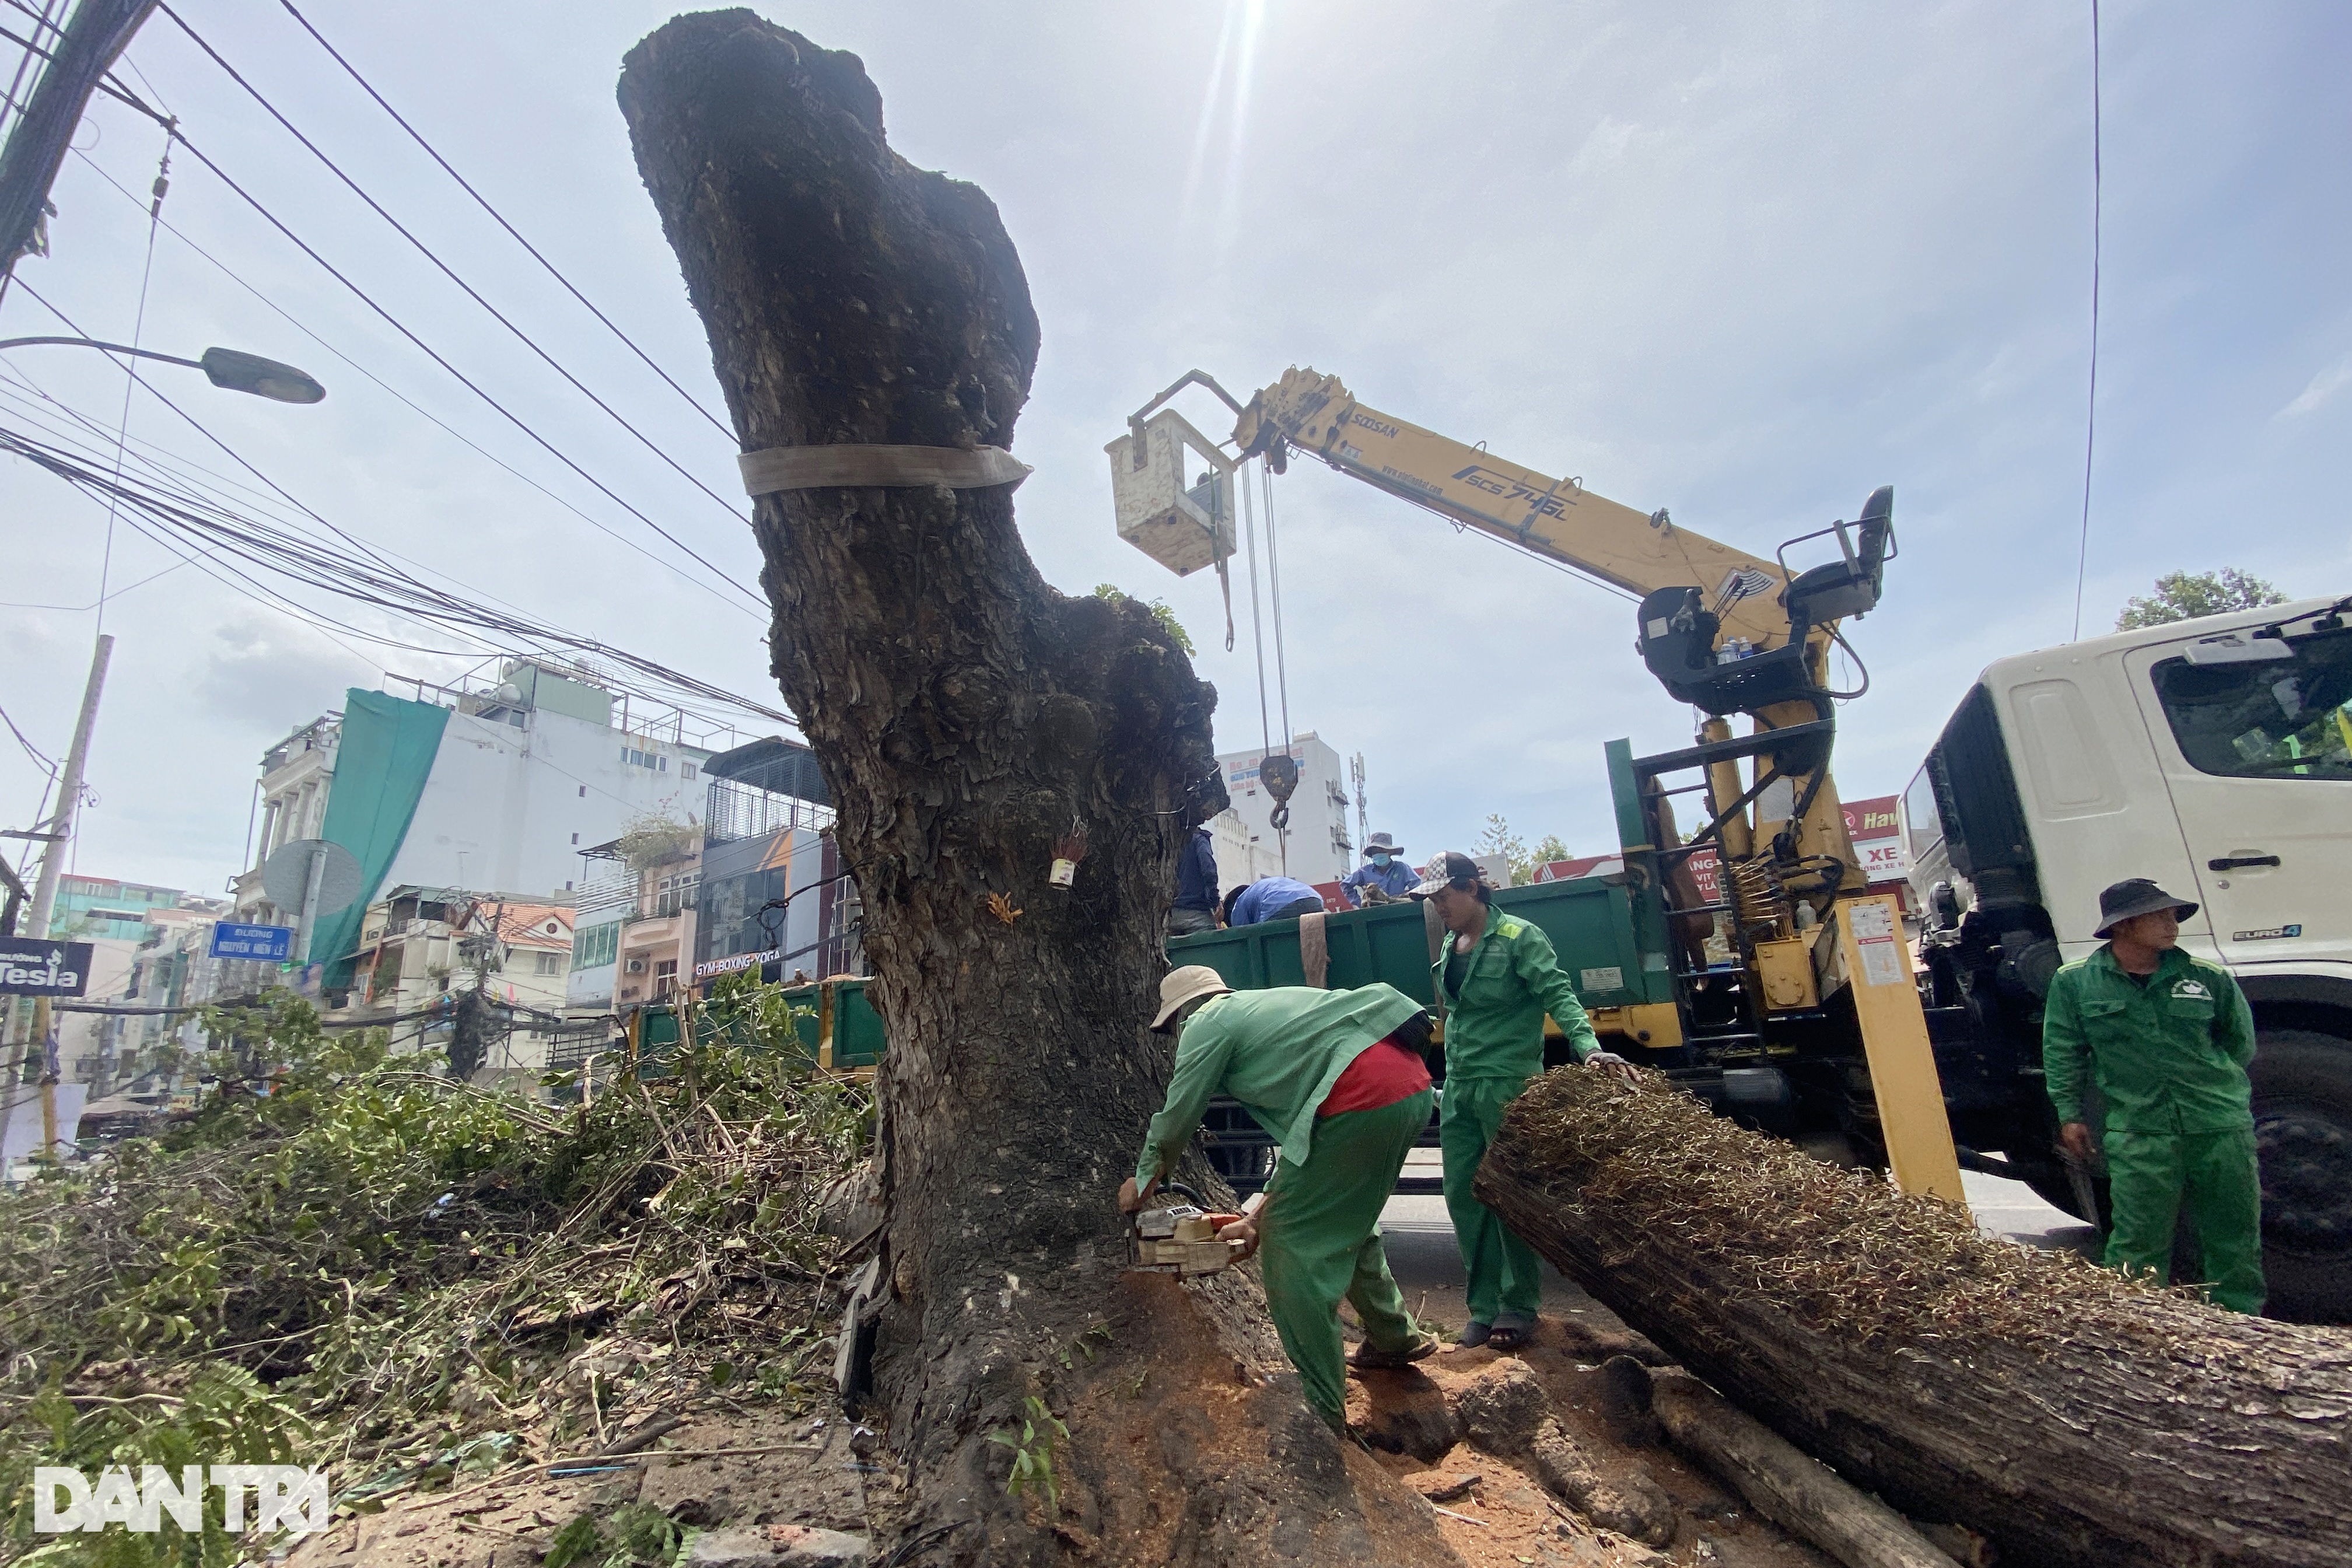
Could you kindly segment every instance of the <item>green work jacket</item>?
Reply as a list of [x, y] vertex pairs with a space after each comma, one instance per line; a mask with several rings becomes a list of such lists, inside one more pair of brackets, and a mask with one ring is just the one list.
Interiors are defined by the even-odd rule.
[[1136, 1167], [1139, 1184], [1174, 1168], [1213, 1095], [1222, 1090], [1233, 1097], [1279, 1145], [1282, 1157], [1299, 1164], [1307, 1160], [1318, 1111], [1339, 1077], [1360, 1054], [1421, 1010], [1418, 1004], [1391, 986], [1377, 983], [1352, 990], [1280, 987], [1216, 995], [1183, 1024], [1164, 1109], [1152, 1119]]
[[2251, 1125], [2249, 1064], [2255, 1052], [2251, 1010], [2231, 973], [2175, 948], [2165, 952], [2156, 972], [2142, 983], [2124, 972], [2105, 945], [2057, 972], [2045, 1002], [2042, 1045], [2047, 1091], [2062, 1123], [2084, 1121], [2081, 1073], [2085, 1057], [2105, 1103], [2105, 1129], [2147, 1133], [2228, 1131]]
[[1454, 938], [1448, 931], [1441, 955], [1433, 967], [1433, 989], [1445, 1002], [1444, 1043], [1446, 1078], [1528, 1078], [1543, 1070], [1544, 1018], [1548, 1013], [1559, 1026], [1579, 1063], [1601, 1048], [1597, 1037], [1548, 936], [1534, 924], [1489, 907], [1486, 929], [1469, 955], [1459, 996], [1447, 992], [1446, 970]]

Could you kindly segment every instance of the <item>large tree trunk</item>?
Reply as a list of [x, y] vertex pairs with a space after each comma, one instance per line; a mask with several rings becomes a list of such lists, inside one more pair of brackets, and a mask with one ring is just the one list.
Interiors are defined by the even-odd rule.
[[1588, 1069], [1557, 1068], [1515, 1103], [1477, 1177], [1476, 1192], [1532, 1245], [1624, 1318], [1781, 1435], [1917, 1518], [1964, 1524], [1994, 1539], [2008, 1562], [2063, 1565], [2344, 1564], [2352, 1555], [2352, 1334], [2246, 1318], [2126, 1281], [2070, 1255], [2035, 1252], [1981, 1236], [1962, 1212], [1811, 1161], [1789, 1146], [1740, 1130], [1655, 1079], [1632, 1089]]
[[[1209, 733], [1214, 695], [1141, 605], [1062, 597], [1042, 581], [1014, 530], [1012, 487], [806, 489], [759, 497], [754, 513], [773, 619], [772, 668], [838, 802], [838, 845], [864, 899], [865, 944], [890, 1045], [879, 1081], [887, 1222], [872, 1400], [894, 1458], [896, 1502], [877, 1525], [908, 1562], [1448, 1561], [1427, 1517], [1323, 1429], [1286, 1379], [1269, 1380], [1257, 1288], [1239, 1274], [1196, 1286], [1123, 1274], [1124, 1229], [1111, 1200], [1167, 1079], [1165, 1044], [1146, 1033], [1176, 854], [1190, 826], [1223, 805]], [[852, 444], [1009, 447], [1039, 336], [1016, 252], [982, 191], [910, 166], [886, 145], [878, 93], [855, 56], [825, 50], [744, 10], [678, 17], [630, 52], [618, 91], [640, 165], [705, 326], [744, 448]], [[1070, 1425], [1056, 1457], [1060, 1506], [1005, 1489], [1012, 1452], [988, 1437], [1020, 1426], [1032, 1395]], [[1057, 841], [1076, 827], [1087, 837], [1074, 888], [1048, 885]]]

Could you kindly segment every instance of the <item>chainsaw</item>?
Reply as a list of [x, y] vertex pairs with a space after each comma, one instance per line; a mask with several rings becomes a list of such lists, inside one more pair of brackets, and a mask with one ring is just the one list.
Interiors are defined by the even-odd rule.
[[1248, 1200], [1241, 1213], [1210, 1211], [1202, 1196], [1187, 1186], [1173, 1182], [1162, 1184], [1149, 1205], [1129, 1217], [1129, 1269], [1198, 1278], [1217, 1273], [1231, 1266], [1244, 1250], [1243, 1241], [1220, 1239], [1218, 1231], [1254, 1212], [1265, 1201], [1262, 1193]]

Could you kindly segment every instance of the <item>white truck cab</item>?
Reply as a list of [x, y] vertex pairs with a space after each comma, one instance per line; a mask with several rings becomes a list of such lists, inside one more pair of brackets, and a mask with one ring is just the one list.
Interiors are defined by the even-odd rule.
[[[2253, 1006], [2261, 1042], [2253, 1071], [2263, 1164], [2266, 1243], [2275, 1305], [2298, 1316], [2352, 1313], [2352, 598], [2307, 601], [2126, 632], [2000, 660], [1984, 670], [1903, 798], [1936, 1007], [1965, 1009], [1937, 1037], [1985, 1045], [1996, 1036], [2017, 1076], [2038, 1083], [2039, 1003], [2057, 965], [2094, 951], [2099, 889], [2123, 878], [2147, 877], [2200, 907], [2182, 926], [2182, 945], [2231, 969]], [[2049, 1195], [2064, 1194], [2033, 1127], [1974, 1128]]]

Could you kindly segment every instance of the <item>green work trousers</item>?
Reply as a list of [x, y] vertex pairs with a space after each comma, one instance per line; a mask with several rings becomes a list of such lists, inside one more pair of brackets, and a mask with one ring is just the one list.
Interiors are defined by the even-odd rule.
[[1423, 1090], [1389, 1106], [1340, 1113], [1317, 1121], [1307, 1162], [1281, 1161], [1271, 1184], [1261, 1236], [1263, 1279], [1273, 1321], [1283, 1347], [1300, 1375], [1307, 1401], [1335, 1428], [1344, 1423], [1346, 1363], [1337, 1308], [1343, 1298], [1354, 1306], [1370, 1344], [1382, 1351], [1408, 1350], [1422, 1337], [1387, 1267], [1378, 1221], [1409, 1151], [1428, 1121], [1433, 1095]]
[[1522, 1092], [1528, 1079], [1519, 1078], [1449, 1078], [1442, 1095], [1440, 1140], [1443, 1157], [1444, 1192], [1466, 1275], [1468, 1317], [1475, 1322], [1524, 1330], [1534, 1327], [1540, 1301], [1540, 1260], [1533, 1249], [1472, 1194], [1473, 1180], [1507, 1106]]
[[2153, 1273], [2159, 1283], [2168, 1279], [2178, 1217], [2184, 1204], [2202, 1252], [2204, 1281], [2212, 1299], [2225, 1308], [2252, 1314], [2261, 1312], [2266, 1294], [2261, 1253], [2261, 1193], [2253, 1131], [2250, 1128], [2206, 1133], [2148, 1133], [2109, 1130], [2103, 1140], [2111, 1191], [2113, 1226], [2104, 1257], [2108, 1266], [2131, 1274]]

